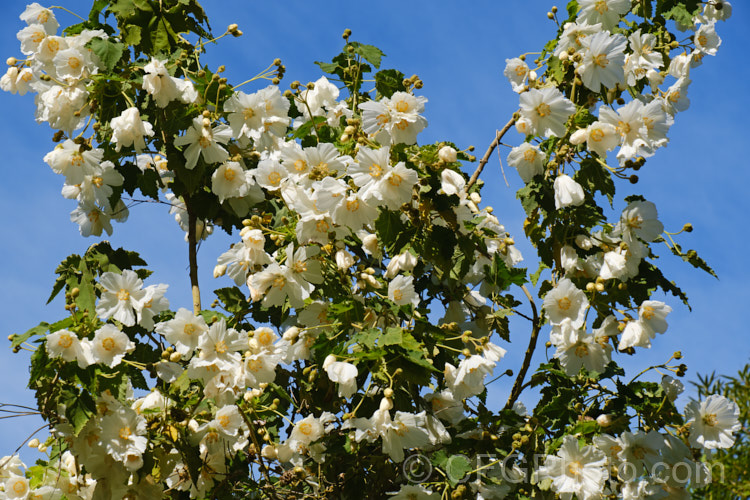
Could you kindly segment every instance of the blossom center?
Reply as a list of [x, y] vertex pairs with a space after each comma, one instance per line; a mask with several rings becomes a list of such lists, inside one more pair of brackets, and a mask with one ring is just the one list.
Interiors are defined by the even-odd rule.
[[702, 417], [702, 419], [703, 423], [708, 426], [712, 426], [711, 427], [715, 426], [719, 423], [718, 422], [716, 414], [707, 414]]
[[280, 289], [284, 287], [286, 283], [286, 279], [282, 276], [278, 276], [274, 278], [272, 286], [275, 288]]
[[382, 167], [380, 165], [376, 164], [372, 164], [369, 168], [369, 175], [372, 177], [377, 178], [381, 176], [383, 171]]
[[313, 431], [312, 426], [311, 424], [307, 422], [302, 422], [298, 427], [300, 432], [306, 436], [310, 436], [311, 435]]
[[296, 159], [293, 164], [296, 171], [301, 172], [305, 171], [307, 168], [307, 164], [304, 160], [300, 159]]
[[557, 304], [559, 309], [563, 311], [567, 311], [571, 306], [572, 304], [571, 300], [567, 297], [563, 297], [563, 298], [557, 300]]
[[13, 490], [15, 494], [20, 495], [26, 492], [27, 488], [26, 489], [26, 484], [21, 480], [16, 480], [13, 486]]
[[131, 430], [129, 426], [123, 426], [119, 431], [119, 437], [124, 440], [128, 440], [129, 438], [132, 434]]
[[226, 168], [223, 174], [224, 178], [228, 181], [232, 181], [236, 177], [236, 173], [233, 169], [229, 168]]
[[321, 233], [328, 233], [328, 232], [330, 228], [329, 224], [324, 220], [323, 220], [316, 222], [316, 230]]
[[609, 60], [607, 59], [605, 54], [599, 54], [593, 58], [593, 63], [598, 66], [604, 68], [609, 64]]
[[115, 347], [115, 343], [113, 339], [110, 337], [108, 337], [102, 340], [102, 346], [106, 351], [110, 351], [114, 349]]
[[404, 130], [409, 126], [409, 122], [406, 120], [402, 120], [395, 124], [395, 127], [399, 130], [403, 131]]
[[397, 289], [393, 291], [394, 301], [401, 301], [403, 298], [403, 294], [402, 290]]
[[550, 106], [546, 103], [541, 103], [536, 107], [536, 111], [539, 116], [543, 117], [547, 116], [551, 114], [551, 110]]
[[243, 112], [243, 116], [245, 120], [249, 120], [255, 116], [255, 113], [253, 109], [251, 108], [246, 108]]
[[585, 357], [589, 355], [589, 347], [584, 343], [578, 343], [575, 348], [575, 355], [580, 358], [581, 358]]
[[360, 204], [359, 200], [355, 198], [354, 200], [347, 200], [346, 203], [346, 209], [351, 212], [356, 212], [359, 208]]
[[383, 126], [390, 122], [390, 118], [388, 115], [384, 114], [379, 114], [376, 119], [378, 124], [378, 125]]
[[408, 103], [404, 101], [399, 101], [396, 105], [396, 110], [399, 112], [403, 113], [408, 111], [409, 107]]
[[221, 427], [226, 428], [229, 426], [230, 422], [230, 417], [226, 415], [222, 415], [216, 418], [218, 422]]
[[277, 172], [271, 172], [268, 176], [267, 178], [269, 183], [274, 186], [279, 185], [279, 184], [281, 180], [281, 175]]
[[393, 173], [388, 179], [389, 184], [396, 187], [400, 186], [403, 180], [403, 179], [400, 175]]
[[92, 177], [92, 184], [96, 186], [97, 188], [101, 188], [103, 185], [104, 184], [103, 179], [101, 176], [96, 176]]
[[655, 313], [653, 307], [649, 306], [644, 306], [641, 315], [644, 319], [649, 320], [653, 318]]
[[621, 130], [622, 134], [626, 135], [630, 133], [631, 131], [631, 127], [629, 123], [621, 121], [618, 121], [618, 128]]
[[574, 461], [567, 465], [567, 471], [570, 476], [572, 476], [577, 479], [581, 475], [583, 467], [579, 461]]
[[537, 154], [535, 150], [533, 149], [528, 149], [523, 153], [523, 157], [525, 161], [530, 163], [534, 161], [536, 158]]
[[70, 347], [72, 345], [73, 341], [72, 337], [68, 334], [62, 334], [59, 340], [58, 341], [58, 345], [63, 348], [66, 349]]
[[609, 9], [606, 0], [600, 0], [595, 3], [594, 8], [600, 15], [604, 15]]
[[517, 65], [514, 71], [518, 77], [523, 77], [526, 75], [527, 71], [527, 69], [522, 65]]
[[262, 368], [262, 364], [261, 360], [257, 359], [249, 359], [246, 366], [248, 370], [254, 373], [258, 372]]
[[34, 43], [38, 44], [45, 38], [46, 34], [40, 31], [36, 31], [31, 37], [31, 39]]
[[600, 142], [604, 137], [604, 132], [600, 129], [595, 129], [590, 133], [589, 137], [592, 141], [596, 142]]
[[295, 262], [294, 266], [293, 267], [295, 272], [300, 273], [305, 272], [308, 270], [306, 262]]
[[702, 34], [698, 36], [696, 41], [697, 41], [699, 45], [704, 46], [706, 46], [708, 43], [708, 39], [706, 35], [704, 34]]
[[215, 345], [215, 350], [218, 354], [222, 354], [228, 351], [228, 346], [227, 346], [225, 341], [223, 340], [219, 340]]
[[117, 299], [121, 301], [125, 301], [129, 300], [130, 296], [130, 295], [129, 291], [123, 288], [121, 288], [117, 293]]

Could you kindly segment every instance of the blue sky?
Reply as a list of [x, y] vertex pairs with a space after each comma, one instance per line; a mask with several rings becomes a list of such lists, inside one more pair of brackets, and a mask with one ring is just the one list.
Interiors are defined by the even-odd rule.
[[[293, 80], [314, 81], [322, 75], [313, 60], [327, 61], [341, 50], [343, 29], [353, 29], [352, 39], [379, 46], [387, 55], [382, 66], [421, 76], [429, 126], [419, 137], [420, 144], [449, 139], [463, 148], [474, 144], [479, 157], [518, 105], [518, 98], [502, 75], [505, 59], [538, 49], [555, 34], [555, 25], [545, 17], [552, 3], [545, 0], [489, 0], [468, 2], [388, 1], [364, 4], [340, 1], [318, 2], [249, 2], [245, 0], [205, 0], [204, 5], [216, 33], [236, 22], [245, 33], [240, 39], [228, 37], [211, 47], [205, 61], [214, 67], [225, 63], [230, 82], [238, 83], [259, 72], [279, 56], [288, 69], [282, 90]], [[667, 230], [678, 231], [686, 221], [694, 225], [694, 233], [680, 236], [684, 248], [694, 248], [718, 271], [719, 281], [657, 248], [664, 274], [677, 282], [691, 299], [693, 313], [672, 297], [665, 299], [673, 308], [667, 333], [657, 338], [651, 350], [639, 350], [638, 357], [619, 359], [631, 374], [663, 361], [680, 348], [689, 367], [688, 378], [694, 380], [696, 372], [734, 373], [750, 358], [750, 335], [745, 318], [750, 272], [745, 260], [750, 210], [750, 174], [741, 147], [748, 144], [746, 118], [750, 103], [745, 29], [750, 19], [745, 3], [736, 1], [733, 18], [716, 28], [723, 41], [717, 57], [707, 57], [702, 67], [694, 69], [690, 110], [678, 115], [669, 135], [671, 142], [640, 170], [641, 182], [635, 186], [621, 183], [614, 209], [622, 209], [624, 196], [639, 192], [655, 203]], [[35, 123], [33, 97], [0, 93], [0, 139], [5, 157], [0, 195], [6, 237], [0, 248], [0, 301], [3, 320], [3, 340], [9, 333], [20, 333], [42, 321], [51, 322], [64, 316], [59, 300], [45, 307], [56, 265], [70, 253], [81, 253], [98, 238], [82, 238], [68, 216], [76, 202], [61, 198], [62, 180], [41, 159], [53, 146], [50, 127]], [[190, 289], [187, 274], [187, 250], [183, 235], [164, 206], [148, 204], [132, 208], [129, 222], [116, 225], [111, 244], [139, 251], [155, 272], [146, 284], [170, 283], [167, 295], [174, 309], [190, 306]], [[495, 155], [481, 176], [486, 183], [484, 198], [515, 238], [531, 269], [535, 268], [533, 249], [522, 238], [523, 213], [514, 193], [523, 184], [513, 170], [505, 169], [511, 187], [504, 184]], [[0, 403], [30, 404], [34, 399], [26, 389], [29, 356], [0, 349]], [[200, 249], [199, 261], [204, 303], [212, 302], [211, 289], [230, 285], [211, 278], [212, 265], [232, 240], [223, 236], [212, 236]], [[15, 33], [24, 26], [18, 18], [26, 2], [7, 0], [2, 5], [0, 46], [2, 57], [21, 56]], [[41, 424], [36, 419], [26, 417], [4, 421], [0, 427], [0, 456], [13, 451], [23, 438]], [[529, 333], [523, 322], [513, 333], [502, 367], [517, 370]], [[91, 3], [80, 0], [59, 0], [61, 4], [85, 17]], [[505, 378], [493, 384], [493, 394], [503, 402], [509, 389]], [[56, 10], [62, 25], [77, 22], [69, 14]], [[505, 140], [516, 145], [523, 139], [513, 132]], [[504, 161], [508, 148], [500, 149]]]

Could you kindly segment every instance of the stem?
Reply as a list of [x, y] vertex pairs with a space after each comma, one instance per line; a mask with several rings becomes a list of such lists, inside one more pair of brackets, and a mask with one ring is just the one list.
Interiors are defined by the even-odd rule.
[[523, 382], [530, 365], [536, 346], [540, 331], [541, 325], [537, 309], [532, 296], [526, 287], [522, 285], [522, 289], [529, 301], [532, 309], [533, 317], [532, 331], [528, 346], [522, 366], [515, 381], [510, 395], [504, 409], [510, 409], [521, 394], [523, 387]]
[[189, 273], [192, 290], [193, 304], [193, 310], [195, 315], [199, 315], [202, 308], [201, 305], [200, 291], [198, 279], [197, 252], [196, 233], [197, 217], [192, 209], [189, 196], [185, 194], [184, 198], [185, 204], [188, 215], [188, 234], [189, 256]]
[[517, 118], [512, 117], [506, 125], [497, 133], [495, 138], [488, 148], [481, 160], [477, 168], [466, 185], [465, 190], [468, 191], [471, 186], [476, 182], [484, 167], [487, 163], [493, 151], [499, 144], [502, 138], [514, 124]]

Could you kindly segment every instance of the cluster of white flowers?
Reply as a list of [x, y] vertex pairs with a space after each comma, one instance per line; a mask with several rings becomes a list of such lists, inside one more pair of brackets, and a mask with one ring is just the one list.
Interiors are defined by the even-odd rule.
[[[593, 437], [593, 444], [580, 447], [578, 440], [572, 436], [565, 436], [563, 442], [556, 455], [547, 456], [543, 465], [537, 472], [539, 480], [549, 480], [553, 489], [562, 496], [574, 494], [579, 498], [589, 500], [601, 499], [607, 495], [619, 493], [618, 497], [627, 500], [640, 500], [646, 498], [680, 498], [689, 496], [687, 486], [697, 487], [711, 483], [711, 471], [706, 463], [696, 461], [689, 447], [679, 438], [671, 434], [640, 430], [633, 433], [624, 430], [618, 437], [604, 433]], [[722, 396], [709, 396], [705, 401], [689, 403], [685, 409], [690, 427], [689, 443], [693, 446], [708, 450], [730, 447], [734, 441], [732, 434], [740, 428], [738, 406]], [[601, 415], [598, 420], [604, 428], [611, 426], [612, 415]]]

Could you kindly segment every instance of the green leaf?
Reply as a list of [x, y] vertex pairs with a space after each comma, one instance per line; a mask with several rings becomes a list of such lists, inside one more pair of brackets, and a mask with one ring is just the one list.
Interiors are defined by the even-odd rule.
[[323, 72], [330, 74], [335, 74], [336, 70], [340, 68], [340, 65], [337, 63], [327, 63], [319, 61], [315, 61], [315, 64], [319, 66]]
[[533, 286], [536, 286], [540, 277], [542, 272], [546, 269], [551, 269], [545, 264], [540, 262], [540, 264], [537, 270], [531, 275], [530, 276], [530, 281]]
[[122, 27], [121, 32], [122, 39], [126, 44], [131, 45], [137, 45], [141, 42], [142, 32], [141, 27], [136, 25], [127, 25]]
[[385, 70], [381, 70], [375, 74], [375, 86], [377, 91], [381, 96], [389, 98], [393, 95], [394, 92], [406, 90], [403, 83], [405, 76], [402, 72], [394, 69], [389, 69]]
[[512, 285], [522, 286], [526, 281], [526, 268], [509, 268], [505, 263], [499, 253], [494, 253], [492, 264], [485, 266], [487, 273], [485, 281], [498, 287], [502, 290], [506, 290]]
[[125, 45], [117, 42], [113, 42], [108, 39], [94, 38], [89, 42], [88, 46], [100, 60], [109, 72], [114, 68], [122, 56], [124, 51]]
[[354, 47], [354, 52], [359, 55], [372, 64], [375, 68], [379, 68], [381, 63], [382, 57], [386, 55], [382, 51], [374, 46], [370, 45], [362, 44], [358, 42], [350, 42], [349, 46], [350, 45]]
[[154, 52], [158, 54], [161, 53], [168, 53], [170, 50], [170, 35], [171, 27], [166, 19], [162, 18], [154, 18], [149, 25], [150, 37]]
[[451, 484], [454, 486], [460, 482], [472, 468], [471, 463], [466, 455], [460, 454], [454, 454], [449, 456], [445, 462], [444, 467], [447, 477]]
[[401, 345], [404, 339], [403, 329], [396, 327], [389, 327], [383, 335], [380, 340], [379, 345], [383, 346], [394, 345]]
[[243, 292], [236, 286], [234, 287], [230, 287], [218, 289], [214, 292], [223, 305], [221, 306], [229, 313], [236, 314], [247, 310], [248, 306], [247, 300]]
[[41, 322], [40, 324], [30, 329], [23, 334], [15, 336], [11, 343], [11, 347], [14, 348], [26, 341], [33, 336], [44, 336], [49, 329], [49, 324], [45, 322]]

